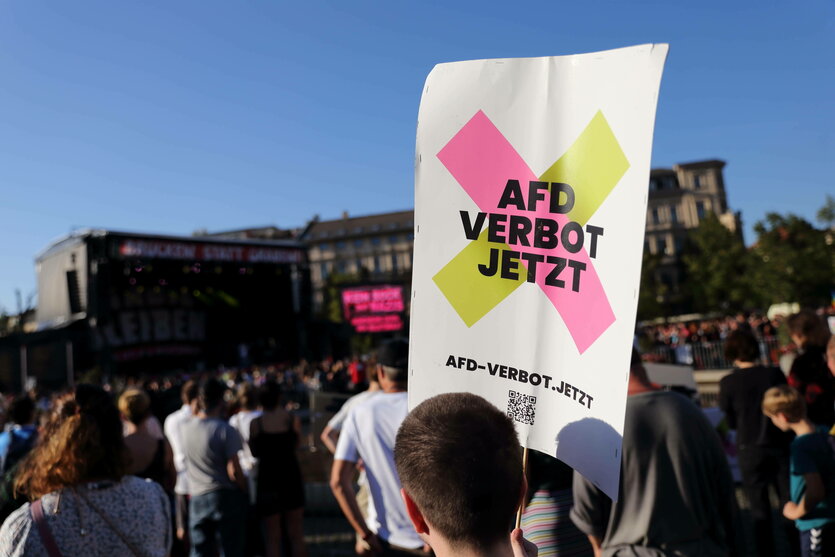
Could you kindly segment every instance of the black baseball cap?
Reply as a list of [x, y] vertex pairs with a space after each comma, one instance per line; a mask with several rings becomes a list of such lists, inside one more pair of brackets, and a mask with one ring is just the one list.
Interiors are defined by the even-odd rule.
[[408, 368], [409, 342], [404, 338], [397, 338], [391, 340], [385, 341], [378, 350], [377, 357], [378, 364], [388, 367], [404, 370]]

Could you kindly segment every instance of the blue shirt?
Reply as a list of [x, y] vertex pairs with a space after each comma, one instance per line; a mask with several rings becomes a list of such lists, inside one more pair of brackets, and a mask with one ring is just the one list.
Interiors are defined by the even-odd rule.
[[15, 448], [15, 458], [19, 460], [32, 446], [37, 432], [37, 427], [34, 425], [26, 425], [22, 426], [16, 425], [11, 426], [7, 426], [6, 430], [0, 433], [0, 472], [4, 473], [8, 471], [8, 467], [6, 463], [10, 450]]
[[825, 498], [802, 518], [795, 521], [798, 529], [804, 531], [814, 528], [819, 528], [828, 523], [835, 522], [835, 455], [828, 441], [827, 434], [822, 431], [796, 436], [791, 445], [791, 465], [790, 469], [791, 497], [793, 502], [799, 503], [806, 491], [806, 483], [804, 474], [816, 472], [820, 475], [825, 489]]

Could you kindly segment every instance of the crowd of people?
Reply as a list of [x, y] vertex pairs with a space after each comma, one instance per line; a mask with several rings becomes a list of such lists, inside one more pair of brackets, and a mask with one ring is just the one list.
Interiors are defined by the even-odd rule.
[[[770, 317], [758, 312], [745, 312], [733, 315], [700, 319], [675, 320], [670, 322], [640, 325], [636, 333], [636, 343], [648, 359], [659, 362], [689, 365], [697, 369], [717, 369], [729, 367], [733, 364], [724, 357], [724, 343], [731, 333], [740, 329], [750, 331], [758, 341], [762, 359], [768, 364], [783, 367], [786, 371], [800, 348], [793, 340], [788, 327], [788, 314], [776, 312]], [[817, 308], [816, 313], [821, 317], [835, 323], [835, 308]]]
[[[334, 454], [329, 486], [354, 535], [357, 555], [592, 556], [749, 555], [730, 467], [715, 428], [691, 400], [650, 383], [638, 350], [633, 351], [628, 387], [619, 497], [613, 502], [599, 488], [551, 456], [533, 452], [523, 473], [521, 451], [511, 419], [482, 398], [464, 394], [439, 395], [408, 411], [408, 342], [396, 339], [383, 344], [372, 359], [327, 360], [314, 364], [208, 373], [188, 378], [133, 380], [100, 386], [81, 384], [62, 394], [29, 393], [15, 397], [4, 409], [5, 426], [0, 438], [0, 555], [78, 555], [307, 556], [304, 532], [305, 488], [298, 453], [307, 390], [328, 390], [352, 394], [320, 434], [322, 443]], [[788, 374], [762, 363], [761, 326], [735, 319], [722, 336], [725, 357], [735, 368], [720, 383], [719, 404], [735, 434], [742, 489], [754, 526], [755, 555], [776, 555], [774, 531], [781, 530], [792, 555], [835, 555], [835, 444], [829, 431], [835, 424], [835, 342], [820, 315], [803, 310], [783, 323], [798, 351]], [[781, 503], [781, 517], [775, 524], [769, 494], [772, 485]], [[521, 530], [512, 526], [518, 508]]]
[[644, 340], [643, 349], [655, 346], [664, 346], [671, 347], [704, 342], [718, 342], [724, 340], [731, 332], [740, 328], [750, 329], [759, 338], [776, 338], [784, 321], [784, 316], [779, 314], [771, 318], [759, 313], [739, 313], [735, 315], [703, 319], [689, 320], [674, 323], [654, 324], [648, 324], [641, 327], [639, 333]]

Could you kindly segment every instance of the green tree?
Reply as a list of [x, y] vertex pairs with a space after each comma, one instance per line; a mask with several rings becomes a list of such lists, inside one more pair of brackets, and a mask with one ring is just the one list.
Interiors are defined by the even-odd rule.
[[343, 315], [341, 295], [341, 290], [343, 286], [358, 282], [358, 276], [350, 273], [334, 273], [328, 276], [325, 291], [324, 317], [329, 321], [333, 323], [343, 323]]
[[661, 259], [661, 254], [653, 254], [646, 250], [643, 254], [637, 316], [638, 320], [645, 320], [654, 318], [667, 314], [663, 301], [667, 293], [667, 287], [658, 279], [657, 272]]
[[763, 221], [756, 223], [755, 228], [758, 238], [752, 249], [754, 263], [750, 277], [752, 289], [760, 295], [766, 304], [785, 302], [796, 302], [806, 306], [816, 306], [828, 303], [835, 273], [835, 246], [827, 244], [825, 231], [816, 229], [807, 221], [793, 214], [783, 215], [769, 212]]
[[746, 277], [749, 265], [749, 257], [741, 238], [722, 224], [714, 213], [710, 213], [700, 222], [699, 226], [690, 233], [687, 247], [682, 257], [686, 272], [686, 281], [682, 286], [693, 303], [693, 309], [703, 312], [720, 310], [726, 312], [739, 310], [751, 305], [756, 305], [757, 301], [747, 283]]
[[835, 199], [831, 195], [827, 195], [825, 204], [818, 211], [816, 215], [817, 220], [823, 224], [828, 229], [835, 227]]

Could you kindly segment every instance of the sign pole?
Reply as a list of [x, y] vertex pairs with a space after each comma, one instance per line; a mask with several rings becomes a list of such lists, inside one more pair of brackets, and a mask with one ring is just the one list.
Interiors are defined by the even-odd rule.
[[[524, 499], [518, 508], [515, 525], [515, 528], [520, 528], [521, 522], [521, 517], [525, 506]], [[527, 474], [528, 451], [529, 449], [525, 446], [523, 453], [523, 475]]]

